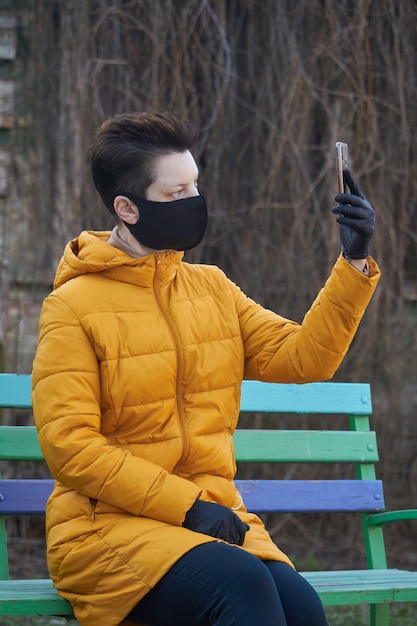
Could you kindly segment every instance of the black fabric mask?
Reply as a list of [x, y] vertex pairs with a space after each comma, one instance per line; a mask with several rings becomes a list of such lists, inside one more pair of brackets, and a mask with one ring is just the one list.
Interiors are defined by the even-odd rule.
[[124, 223], [134, 237], [144, 246], [157, 250], [171, 249], [180, 251], [192, 249], [199, 244], [203, 238], [207, 228], [208, 216], [207, 206], [204, 196], [200, 195], [167, 202], [157, 202], [148, 200], [141, 197], [129, 194], [122, 194], [135, 203], [139, 211], [139, 221], [135, 224]]

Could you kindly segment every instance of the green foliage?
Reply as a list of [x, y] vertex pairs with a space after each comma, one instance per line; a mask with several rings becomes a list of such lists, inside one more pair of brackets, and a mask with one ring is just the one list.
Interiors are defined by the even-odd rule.
[[298, 571], [306, 571], [310, 572], [315, 571], [321, 571], [324, 569], [315, 555], [311, 553], [302, 558], [292, 558], [291, 556], [293, 562], [295, 566]]

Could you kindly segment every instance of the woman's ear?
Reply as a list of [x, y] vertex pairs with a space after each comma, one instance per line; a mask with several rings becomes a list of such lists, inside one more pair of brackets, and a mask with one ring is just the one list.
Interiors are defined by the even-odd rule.
[[122, 221], [132, 225], [137, 223], [139, 220], [139, 213], [138, 209], [134, 203], [130, 199], [125, 196], [116, 196], [114, 200], [114, 210], [116, 214]]

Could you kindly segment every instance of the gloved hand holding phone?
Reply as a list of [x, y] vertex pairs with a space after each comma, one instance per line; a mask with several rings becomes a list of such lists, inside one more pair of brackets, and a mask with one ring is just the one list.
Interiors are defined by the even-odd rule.
[[374, 230], [376, 215], [374, 209], [364, 195], [348, 169], [344, 169], [344, 179], [351, 193], [340, 193], [335, 196], [335, 200], [340, 205], [333, 207], [332, 212], [338, 216], [336, 220], [341, 226], [340, 233], [343, 255], [349, 259], [365, 259], [369, 254], [369, 242], [372, 236]]

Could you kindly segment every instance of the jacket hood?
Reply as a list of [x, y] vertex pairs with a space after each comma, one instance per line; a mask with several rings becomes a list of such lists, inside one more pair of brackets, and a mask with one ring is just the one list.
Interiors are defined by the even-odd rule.
[[157, 264], [161, 265], [162, 269], [179, 265], [184, 253], [171, 250], [138, 258], [132, 257], [107, 242], [111, 234], [111, 231], [83, 231], [80, 235], [69, 242], [66, 246], [62, 257], [58, 265], [54, 281], [54, 290], [70, 280], [80, 275], [107, 272], [112, 273], [117, 272], [118, 268], [145, 266], [153, 272]]

